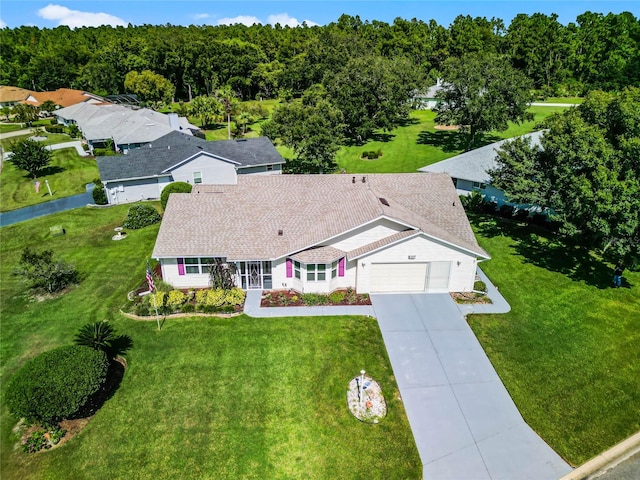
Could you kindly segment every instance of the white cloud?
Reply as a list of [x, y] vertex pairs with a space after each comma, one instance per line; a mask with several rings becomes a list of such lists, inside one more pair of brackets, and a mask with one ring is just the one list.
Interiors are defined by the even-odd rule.
[[198, 20], [210, 18], [210, 14], [206, 13], [201, 13], [197, 14], [194, 14], [193, 17], [194, 19]]
[[3, 28], [7, 27], [7, 25], [1, 18], [0, 20], [0, 29]]
[[[301, 26], [303, 22], [298, 22], [297, 18], [289, 16], [287, 13], [281, 13], [269, 15], [268, 19], [268, 23], [274, 25], [279, 24], [284, 27], [285, 26], [294, 27]], [[308, 26], [314, 26], [318, 25], [318, 24], [309, 20], [304, 20]]]
[[107, 25], [116, 26], [127, 26], [127, 22], [113, 15], [102, 13], [84, 12], [76, 10], [72, 10], [64, 6], [58, 5], [50, 4], [38, 11], [38, 15], [44, 19], [57, 21], [59, 25], [65, 25], [74, 28], [86, 26], [90, 27], [95, 26]]
[[261, 20], [254, 16], [240, 15], [232, 18], [226, 17], [228, 18], [222, 18], [217, 21], [217, 25], [224, 25], [243, 24], [247, 26], [250, 26], [254, 24], [258, 24], [262, 23]]

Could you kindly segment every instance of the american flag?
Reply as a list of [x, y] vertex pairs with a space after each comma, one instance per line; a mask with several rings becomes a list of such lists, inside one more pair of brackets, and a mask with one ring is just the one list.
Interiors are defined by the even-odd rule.
[[153, 292], [155, 288], [155, 286], [152, 274], [148, 261], [147, 260], [146, 275], [146, 280], [148, 284], [149, 288], [150, 291]]

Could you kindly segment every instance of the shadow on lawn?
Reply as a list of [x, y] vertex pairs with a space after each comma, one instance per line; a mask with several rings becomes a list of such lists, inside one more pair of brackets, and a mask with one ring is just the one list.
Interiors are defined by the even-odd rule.
[[[588, 248], [578, 245], [574, 245], [554, 236], [553, 232], [538, 226], [528, 224], [524, 224], [498, 218], [476, 216], [474, 222], [479, 233], [485, 237], [508, 236], [515, 240], [514, 251], [528, 263], [555, 272], [563, 274], [575, 281], [580, 281], [600, 289], [612, 288], [613, 272], [611, 268], [594, 256]], [[622, 287], [628, 288], [632, 286], [626, 279]]]
[[425, 145], [430, 145], [441, 148], [445, 152], [451, 152], [471, 150], [485, 146], [496, 142], [502, 140], [500, 137], [489, 134], [484, 134], [478, 137], [468, 150], [467, 148], [468, 137], [457, 131], [423, 131], [419, 133], [417, 143]]
[[[43, 177], [52, 175], [64, 172], [66, 169], [60, 166], [50, 165], [39, 171], [38, 177]], [[22, 178], [33, 180], [33, 176], [27, 172]]]

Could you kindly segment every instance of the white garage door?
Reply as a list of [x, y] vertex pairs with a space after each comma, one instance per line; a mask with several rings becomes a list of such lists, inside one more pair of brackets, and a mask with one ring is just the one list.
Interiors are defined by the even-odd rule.
[[420, 292], [425, 290], [428, 267], [427, 263], [375, 263], [371, 265], [370, 284], [370, 292]]

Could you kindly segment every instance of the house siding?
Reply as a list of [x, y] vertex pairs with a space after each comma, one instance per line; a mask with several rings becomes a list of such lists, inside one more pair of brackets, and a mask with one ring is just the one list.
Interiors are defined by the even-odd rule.
[[[369, 293], [371, 281], [371, 263], [424, 263], [450, 261], [451, 265], [448, 291], [452, 292], [465, 291], [472, 291], [474, 281], [477, 261], [474, 256], [427, 238], [420, 236], [387, 247], [360, 258], [357, 262], [357, 292], [362, 293]], [[409, 259], [410, 256], [415, 258]]]
[[158, 178], [150, 178], [148, 179], [140, 179], [136, 180], [107, 182], [105, 184], [109, 204], [117, 204], [134, 202], [147, 199], [159, 198]]
[[272, 170], [267, 170], [267, 165], [244, 167], [238, 167], [238, 174], [260, 174], [265, 175], [278, 174], [282, 173], [281, 165], [279, 164], [272, 165]]
[[201, 172], [202, 184], [233, 184], [237, 183], [237, 175], [235, 165], [203, 154], [198, 156], [174, 169], [171, 172], [174, 181], [180, 181], [194, 185], [193, 172]]

